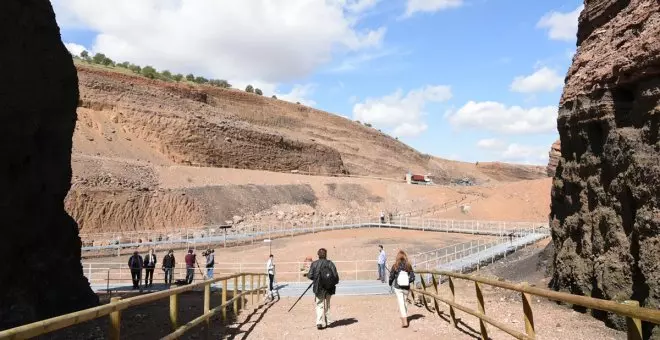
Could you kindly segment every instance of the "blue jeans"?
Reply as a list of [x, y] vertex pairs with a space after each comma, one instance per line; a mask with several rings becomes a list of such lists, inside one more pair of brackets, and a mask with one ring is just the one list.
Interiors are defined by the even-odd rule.
[[165, 284], [172, 284], [173, 273], [173, 269], [171, 268], [166, 268], [164, 269], [165, 275]]
[[378, 264], [378, 272], [379, 278], [377, 278], [383, 282], [385, 282], [385, 276], [386, 278], [385, 269], [385, 265], [384, 263], [382, 264]]
[[212, 267], [208, 268], [207, 269], [207, 277], [209, 278], [213, 278], [214, 268]]

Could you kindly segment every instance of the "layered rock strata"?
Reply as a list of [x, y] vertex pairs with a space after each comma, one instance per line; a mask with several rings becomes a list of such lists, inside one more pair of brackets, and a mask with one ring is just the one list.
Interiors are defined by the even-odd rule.
[[[551, 286], [556, 289], [589, 296], [620, 301], [633, 299], [650, 308], [660, 308], [660, 9], [660, 3], [656, 0], [587, 0], [580, 16], [577, 37], [578, 49], [568, 73], [560, 105], [557, 125], [560, 136], [561, 152], [552, 188], [551, 214], [552, 236], [556, 251]], [[622, 328], [625, 324], [620, 317], [594, 312], [596, 316]], [[660, 329], [644, 325], [644, 338], [660, 338]]]

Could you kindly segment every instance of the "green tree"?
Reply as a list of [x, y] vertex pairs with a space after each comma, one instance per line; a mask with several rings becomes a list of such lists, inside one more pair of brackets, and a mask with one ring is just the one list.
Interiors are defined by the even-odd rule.
[[117, 65], [118, 67], [127, 68], [125, 69], [130, 69], [130, 63], [126, 61], [118, 64]]
[[182, 80], [183, 79], [183, 75], [181, 74], [176, 74], [172, 76], [173, 79], [178, 82]]
[[172, 79], [172, 75], [170, 71], [169, 70], [165, 70], [161, 72], [161, 75], [165, 78], [169, 80], [170, 79]]
[[372, 124], [368, 123], [364, 123], [364, 125], [371, 128], [372, 126]]
[[276, 95], [272, 95], [272, 97], [270, 98], [277, 99]]
[[256, 94], [259, 95], [263, 95], [263, 93], [261, 89], [257, 88], [254, 90], [255, 95]]
[[143, 69], [142, 67], [141, 74], [144, 76], [148, 78], [153, 79], [157, 78], [158, 74], [156, 70], [151, 66], [145, 66]]
[[129, 69], [135, 73], [140, 74], [142, 70], [140, 66], [139, 65], [131, 64], [129, 65]]
[[93, 56], [92, 61], [93, 63], [98, 64], [103, 64], [103, 62], [108, 58], [102, 53], [97, 53]]
[[203, 84], [208, 83], [208, 79], [205, 78], [200, 76], [196, 76], [198, 77], [195, 77], [194, 82], [201, 84]]
[[195, 80], [195, 76], [193, 74], [190, 74], [186, 75], [186, 80], [190, 81], [194, 81]]
[[80, 55], [82, 59], [88, 62], [92, 61], [91, 60], [90, 56], [89, 55], [88, 51], [84, 50], [83, 50]]
[[245, 92], [252, 93], [254, 92], [254, 89], [252, 85], [247, 85], [245, 89]]

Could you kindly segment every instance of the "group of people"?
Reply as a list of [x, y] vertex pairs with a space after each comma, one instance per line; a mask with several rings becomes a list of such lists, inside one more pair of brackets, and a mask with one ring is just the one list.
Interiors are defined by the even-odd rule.
[[[133, 284], [133, 289], [138, 289], [141, 287], [142, 275], [142, 270], [145, 270], [144, 287], [153, 287], [153, 275], [157, 262], [157, 257], [154, 252], [154, 249], [150, 249], [148, 253], [143, 257], [139, 255], [138, 251], [135, 251], [128, 261], [128, 266], [130, 270]], [[174, 251], [170, 249], [163, 258], [161, 267], [164, 273], [164, 281], [166, 285], [172, 285], [176, 260], [174, 255]], [[186, 277], [185, 281], [188, 285], [193, 282], [195, 273], [195, 265], [199, 267], [197, 263], [196, 256], [193, 249], [189, 249], [188, 253], [185, 257], [186, 269]], [[213, 278], [214, 258], [214, 249], [207, 249], [203, 254], [206, 259], [206, 278]]]
[[[327, 258], [327, 250], [322, 248], [317, 251], [318, 259], [312, 263], [306, 277], [312, 281], [314, 296], [315, 294], [316, 325], [319, 330], [326, 328], [331, 323], [329, 315], [331, 296], [336, 294], [336, 286], [339, 282], [339, 275], [333, 262]], [[404, 328], [408, 327], [408, 315], [406, 302], [410, 291], [410, 286], [414, 283], [415, 279], [414, 271], [406, 253], [401, 249], [397, 254], [395, 261], [390, 270], [389, 281], [389, 285], [395, 293], [399, 309], [402, 325]], [[378, 267], [379, 281], [385, 283], [386, 255], [382, 245], [379, 245]]]

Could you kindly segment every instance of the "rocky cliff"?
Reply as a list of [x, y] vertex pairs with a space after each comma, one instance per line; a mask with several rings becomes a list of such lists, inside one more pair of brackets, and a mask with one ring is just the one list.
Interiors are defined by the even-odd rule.
[[549, 159], [548, 164], [546, 168], [547, 175], [550, 177], [554, 177], [559, 161], [560, 156], [561, 158], [561, 145], [560, 140], [556, 140], [552, 145], [549, 152]]
[[0, 85], [0, 103], [2, 103], [0, 131], [0, 224], [1, 239], [0, 256], [3, 260], [0, 272], [0, 330], [99, 304], [97, 300], [82, 272], [80, 261], [80, 242], [77, 225], [64, 209], [63, 201], [70, 186], [72, 137], [75, 125], [78, 96], [77, 76], [71, 57], [63, 45], [50, 1], [45, 0], [5, 0], [0, 3], [0, 70], [4, 77]]
[[[642, 306], [660, 309], [660, 180], [660, 3], [656, 0], [587, 0], [580, 16], [577, 37], [578, 49], [568, 72], [559, 110], [558, 123], [561, 145], [561, 153], [552, 188], [551, 213], [552, 237], [556, 249], [552, 286], [556, 289], [584, 295], [620, 301], [629, 299], [638, 300]], [[622, 326], [622, 319], [600, 313], [593, 313], [614, 325]], [[645, 337], [660, 338], [660, 329], [645, 325]]]

